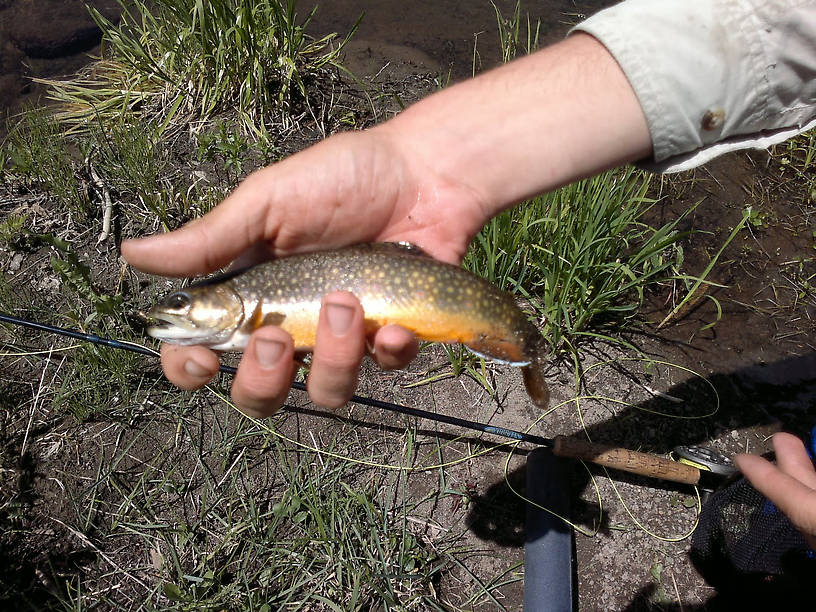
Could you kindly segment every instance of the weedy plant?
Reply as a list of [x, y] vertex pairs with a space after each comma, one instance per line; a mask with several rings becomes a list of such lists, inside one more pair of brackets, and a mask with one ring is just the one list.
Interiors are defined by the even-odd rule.
[[52, 267], [65, 283], [82, 298], [85, 303], [90, 304], [97, 315], [111, 315], [116, 313], [121, 303], [121, 296], [109, 294], [98, 288], [92, 280], [90, 267], [77, 256], [69, 243], [49, 234], [37, 234], [31, 236], [31, 240], [43, 244], [47, 244], [53, 247], [55, 253], [51, 258]]
[[771, 148], [771, 156], [777, 163], [777, 173], [780, 183], [789, 187], [793, 185], [803, 185], [804, 189], [800, 190], [806, 195], [799, 200], [806, 218], [812, 218], [816, 205], [816, 128], [804, 133]]
[[816, 166], [816, 129], [813, 129], [774, 147], [772, 155], [780, 157], [780, 164], [784, 167], [788, 167], [794, 172], [803, 177], [813, 173]]
[[250, 143], [246, 138], [232, 129], [224, 120], [216, 122], [217, 129], [210, 131], [202, 131], [197, 136], [199, 144], [197, 153], [199, 158], [211, 161], [222, 161], [225, 169], [235, 177], [240, 176], [243, 172], [244, 161], [250, 149]]
[[[539, 19], [533, 25], [528, 14], [524, 21], [521, 16], [521, 1], [517, 0], [513, 13], [510, 17], [504, 17], [496, 4], [491, 2], [495, 11], [500, 45], [502, 56], [502, 62], [506, 63], [515, 58], [519, 52], [530, 53], [538, 48], [541, 31], [541, 23]], [[526, 20], [526, 29], [522, 30], [522, 24]]]
[[[129, 413], [133, 411], [136, 398], [140, 398], [142, 378], [145, 370], [145, 357], [129, 354], [123, 355], [113, 349], [89, 344], [83, 344], [69, 354], [66, 362], [55, 377], [56, 388], [52, 402], [53, 407], [57, 410], [70, 415], [79, 422], [102, 416], [106, 419], [110, 419], [114, 413], [123, 410]], [[116, 331], [117, 336], [122, 337], [121, 329]]]
[[337, 68], [340, 51], [356, 30], [356, 24], [345, 38], [337, 42], [335, 33], [316, 39], [305, 33], [316, 7], [302, 21], [297, 17], [297, 0], [214, 0], [207, 2], [195, 0], [138, 0], [126, 3], [118, 0], [124, 14], [118, 26], [91, 7], [91, 14], [102, 30], [106, 54], [84, 77], [65, 81], [44, 81], [51, 86], [52, 96], [66, 106], [61, 118], [79, 127], [95, 116], [109, 117], [149, 108], [153, 116], [163, 115], [162, 128], [180, 114], [187, 120], [205, 119], [225, 109], [235, 109], [247, 131], [260, 136], [265, 133], [264, 121], [271, 115], [286, 126], [292, 122], [292, 110], [298, 103], [309, 106], [310, 88], [318, 76], [327, 78], [329, 68]]
[[11, 245], [20, 239], [23, 234], [27, 219], [27, 213], [13, 213], [0, 223], [0, 245]]
[[62, 205], [84, 218], [90, 213], [90, 205], [87, 192], [75, 173], [75, 166], [80, 162], [71, 155], [71, 151], [75, 149], [69, 140], [62, 132], [61, 127], [53, 114], [42, 108], [30, 108], [21, 114], [20, 119], [11, 125], [2, 147], [6, 161], [4, 163], [4, 174], [8, 177], [19, 179], [25, 184], [43, 188]]
[[95, 120], [83, 140], [88, 151], [87, 158], [93, 184], [101, 201], [114, 195], [117, 202], [127, 202], [128, 217], [136, 217], [150, 225], [156, 222], [166, 230], [186, 214], [186, 199], [179, 196], [177, 187], [174, 183], [169, 154], [162, 142], [160, 129], [148, 122], [137, 124], [126, 118], [103, 125]]
[[[433, 584], [450, 563], [443, 554], [457, 555], [450, 542], [439, 540], [431, 544], [411, 526], [412, 507], [399, 499], [387, 500], [388, 478], [329, 455], [348, 452], [347, 442], [326, 445], [326, 454], [292, 450], [279, 436], [238, 418], [233, 410], [205, 428], [199, 411], [188, 412], [181, 403], [168, 421], [154, 415], [133, 425], [117, 424], [116, 449], [83, 490], [74, 497], [71, 524], [78, 531], [102, 528], [117, 550], [109, 561], [120, 565], [119, 575], [130, 589], [105, 589], [95, 596], [85, 595], [99, 586], [95, 579], [76, 576], [66, 584], [71, 601], [67, 608], [78, 610], [91, 601], [115, 607], [125, 606], [134, 591], [150, 606], [169, 603], [176, 610], [232, 609], [261, 610], [305, 609], [349, 611], [378, 609], [409, 610], [447, 609], [438, 603]], [[145, 573], [144, 561], [131, 558], [127, 550], [133, 547], [149, 552], [151, 568]], [[186, 443], [173, 451], [173, 430]]]

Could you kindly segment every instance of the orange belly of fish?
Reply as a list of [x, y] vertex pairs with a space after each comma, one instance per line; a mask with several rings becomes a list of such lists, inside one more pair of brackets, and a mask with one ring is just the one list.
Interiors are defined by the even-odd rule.
[[[485, 355], [509, 361], [522, 361], [526, 360], [521, 347], [512, 340], [512, 335], [506, 330], [489, 322], [475, 319], [471, 316], [453, 313], [431, 312], [417, 314], [407, 313], [389, 313], [378, 316], [366, 316], [365, 322], [366, 334], [371, 337], [381, 328], [390, 324], [399, 325], [411, 331], [421, 340], [448, 343], [462, 343]], [[288, 313], [280, 327], [292, 336], [296, 350], [310, 350], [315, 345], [317, 322], [317, 316], [311, 312]]]

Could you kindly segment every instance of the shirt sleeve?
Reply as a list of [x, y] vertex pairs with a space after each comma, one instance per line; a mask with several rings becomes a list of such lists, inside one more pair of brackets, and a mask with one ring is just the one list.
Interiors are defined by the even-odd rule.
[[660, 172], [675, 172], [695, 167], [729, 151], [748, 148], [766, 148], [816, 126], [816, 0], [628, 0], [600, 12], [574, 27], [572, 31], [583, 31], [597, 38], [612, 54], [628, 78], [646, 116], [653, 144], [653, 160], [641, 165]]

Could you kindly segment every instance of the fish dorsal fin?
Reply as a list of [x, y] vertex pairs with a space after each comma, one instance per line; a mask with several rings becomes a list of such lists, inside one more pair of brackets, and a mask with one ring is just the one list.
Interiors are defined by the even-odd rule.
[[392, 253], [425, 257], [430, 258], [432, 257], [420, 247], [412, 243], [404, 241], [399, 242], [385, 242], [371, 243], [367, 246], [373, 250]]
[[252, 266], [246, 266], [233, 269], [226, 272], [218, 273], [208, 277], [191, 282], [187, 287], [190, 288], [195, 288], [216, 285], [229, 280], [247, 271]]

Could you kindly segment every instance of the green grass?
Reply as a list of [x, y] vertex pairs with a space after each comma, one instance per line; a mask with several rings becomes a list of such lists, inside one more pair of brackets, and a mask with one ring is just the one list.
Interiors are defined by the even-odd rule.
[[504, 17], [496, 4], [491, 1], [496, 14], [496, 19], [501, 52], [501, 59], [504, 64], [514, 59], [521, 52], [528, 54], [538, 49], [540, 45], [541, 25], [540, 19], [533, 25], [528, 14], [524, 20], [521, 16], [521, 1], [517, 0], [513, 13], [508, 17]]
[[[677, 278], [682, 264], [682, 249], [680, 242], [685, 236], [676, 231], [680, 218], [655, 230], [640, 221], [654, 201], [648, 198], [649, 175], [632, 167], [602, 173], [524, 202], [492, 219], [477, 236], [465, 258], [466, 268], [524, 299], [539, 321], [543, 334], [555, 351], [577, 346], [582, 337], [603, 335], [608, 340], [635, 320], [649, 287]], [[539, 48], [542, 23], [521, 17], [521, 2], [517, 2], [508, 17], [494, 4], [502, 62], [509, 62], [521, 53], [530, 54]]]
[[[123, 354], [113, 349], [88, 344], [84, 344], [68, 354], [66, 360], [55, 381], [56, 386], [52, 404], [55, 410], [70, 415], [78, 422], [101, 418], [108, 420], [113, 412], [117, 412], [123, 407], [130, 411], [142, 393], [142, 384], [141, 373], [145, 370], [146, 362], [144, 358], [130, 353]], [[157, 376], [158, 368], [153, 364]]]
[[[33, 608], [79, 610], [95, 606], [132, 609], [225, 610], [456, 610], [448, 601], [481, 600], [509, 581], [461, 577], [455, 591], [441, 597], [438, 591], [444, 575], [463, 565], [474, 553], [456, 543], [458, 535], [428, 535], [401, 473], [353, 464], [330, 453], [360, 457], [354, 441], [345, 434], [323, 443], [321, 453], [297, 448], [277, 432], [292, 429], [279, 417], [274, 429], [245, 420], [211, 395], [168, 392], [166, 384], [146, 377], [138, 396], [120, 397], [121, 407], [107, 406], [108, 417], [89, 424], [94, 434], [92, 444], [75, 444], [64, 436], [53, 437], [49, 453], [66, 467], [48, 472], [58, 494], [47, 514], [49, 529], [66, 539], [65, 550], [84, 550], [93, 553], [77, 566], [54, 559], [55, 564], [24, 596], [41, 603]], [[16, 508], [14, 516], [0, 513], [0, 523], [25, 534], [35, 508], [20, 502], [25, 494], [13, 482], [0, 495], [2, 508]], [[396, 435], [390, 443], [366, 452], [369, 461], [400, 462], [400, 446], [411, 442]], [[0, 602], [20, 601], [11, 581], [0, 580]], [[54, 397], [50, 366], [40, 396], [46, 404]], [[24, 557], [13, 562], [13, 569], [23, 570], [31, 560]], [[42, 453], [42, 441], [32, 438], [28, 447]], [[162, 402], [144, 404], [147, 396]], [[119, 381], [110, 378], [112, 390]]]
[[[6, 183], [56, 201], [63, 209], [72, 213], [87, 227], [106, 216], [106, 203], [110, 204], [108, 215], [116, 220], [119, 228], [130, 223], [136, 223], [143, 233], [174, 229], [190, 219], [204, 214], [225, 197], [243, 170], [243, 155], [251, 148], [246, 137], [230, 132], [230, 150], [222, 155], [203, 155], [222, 176], [215, 183], [204, 178], [190, 152], [194, 146], [191, 141], [178, 142], [179, 138], [170, 138], [150, 122], [139, 123], [130, 114], [108, 122], [94, 121], [82, 133], [66, 133], [52, 111], [40, 107], [26, 110], [12, 125], [0, 148], [8, 158], [1, 176]], [[0, 226], [0, 241], [18, 234], [19, 214]], [[226, 166], [226, 173], [217, 169]], [[199, 136], [206, 138], [206, 131]]]
[[542, 325], [542, 332], [555, 350], [575, 345], [580, 338], [599, 328], [618, 329], [637, 315], [649, 285], [677, 277], [682, 260], [681, 234], [675, 230], [680, 218], [657, 229], [640, 222], [641, 217], [653, 202], [647, 197], [648, 175], [632, 168], [624, 168], [578, 182], [525, 202], [493, 219], [478, 235], [465, 259], [465, 267], [506, 290], [520, 294], [532, 305]]
[[137, 209], [147, 217], [156, 217], [165, 228], [171, 223], [170, 217], [175, 211], [168, 204], [166, 194], [176, 193], [171, 179], [173, 175], [168, 152], [161, 143], [161, 134], [150, 124], [142, 125], [132, 121], [123, 120], [102, 126], [98, 122], [92, 123], [86, 142], [90, 143], [89, 162], [92, 166], [97, 189], [104, 188], [117, 195], [117, 199], [125, 198], [137, 204]]
[[804, 178], [809, 176], [813, 181], [813, 175], [816, 170], [816, 128], [788, 140], [781, 144], [775, 146], [772, 150], [772, 155], [777, 158], [782, 166]]
[[[219, 441], [223, 446], [208, 447], [196, 460], [203, 475], [196, 499], [185, 498], [186, 475], [162, 466], [150, 467], [120, 492], [129, 504], [115, 509], [110, 537], [142, 540], [156, 550], [157, 564], [162, 568], [161, 593], [179, 609], [243, 609], [270, 610], [290, 609], [363, 610], [379, 605], [386, 609], [416, 609], [429, 594], [428, 585], [441, 568], [434, 552], [408, 529], [406, 508], [383, 508], [379, 491], [366, 491], [347, 463], [332, 458], [321, 459], [310, 453], [294, 453], [258, 428], [249, 427]], [[248, 487], [249, 467], [259, 462], [274, 475], [275, 485]], [[251, 448], [257, 440], [267, 447], [263, 457]], [[228, 459], [211, 462], [219, 455]]]
[[115, 25], [91, 7], [91, 14], [104, 32], [105, 55], [84, 77], [62, 81], [46, 81], [52, 86], [52, 96], [66, 107], [62, 119], [80, 128], [95, 116], [114, 117], [135, 113], [150, 117], [163, 128], [173, 121], [203, 121], [227, 110], [238, 116], [247, 132], [259, 136], [265, 135], [267, 121], [292, 126], [298, 113], [308, 110], [318, 80], [329, 78], [328, 69], [339, 69], [339, 53], [356, 29], [356, 25], [344, 39], [337, 41], [334, 33], [315, 40], [305, 32], [316, 8], [303, 19], [297, 15], [297, 0], [215, 0], [208, 2], [193, 0], [137, 0], [131, 3], [120, 3], [124, 11], [121, 23]]

